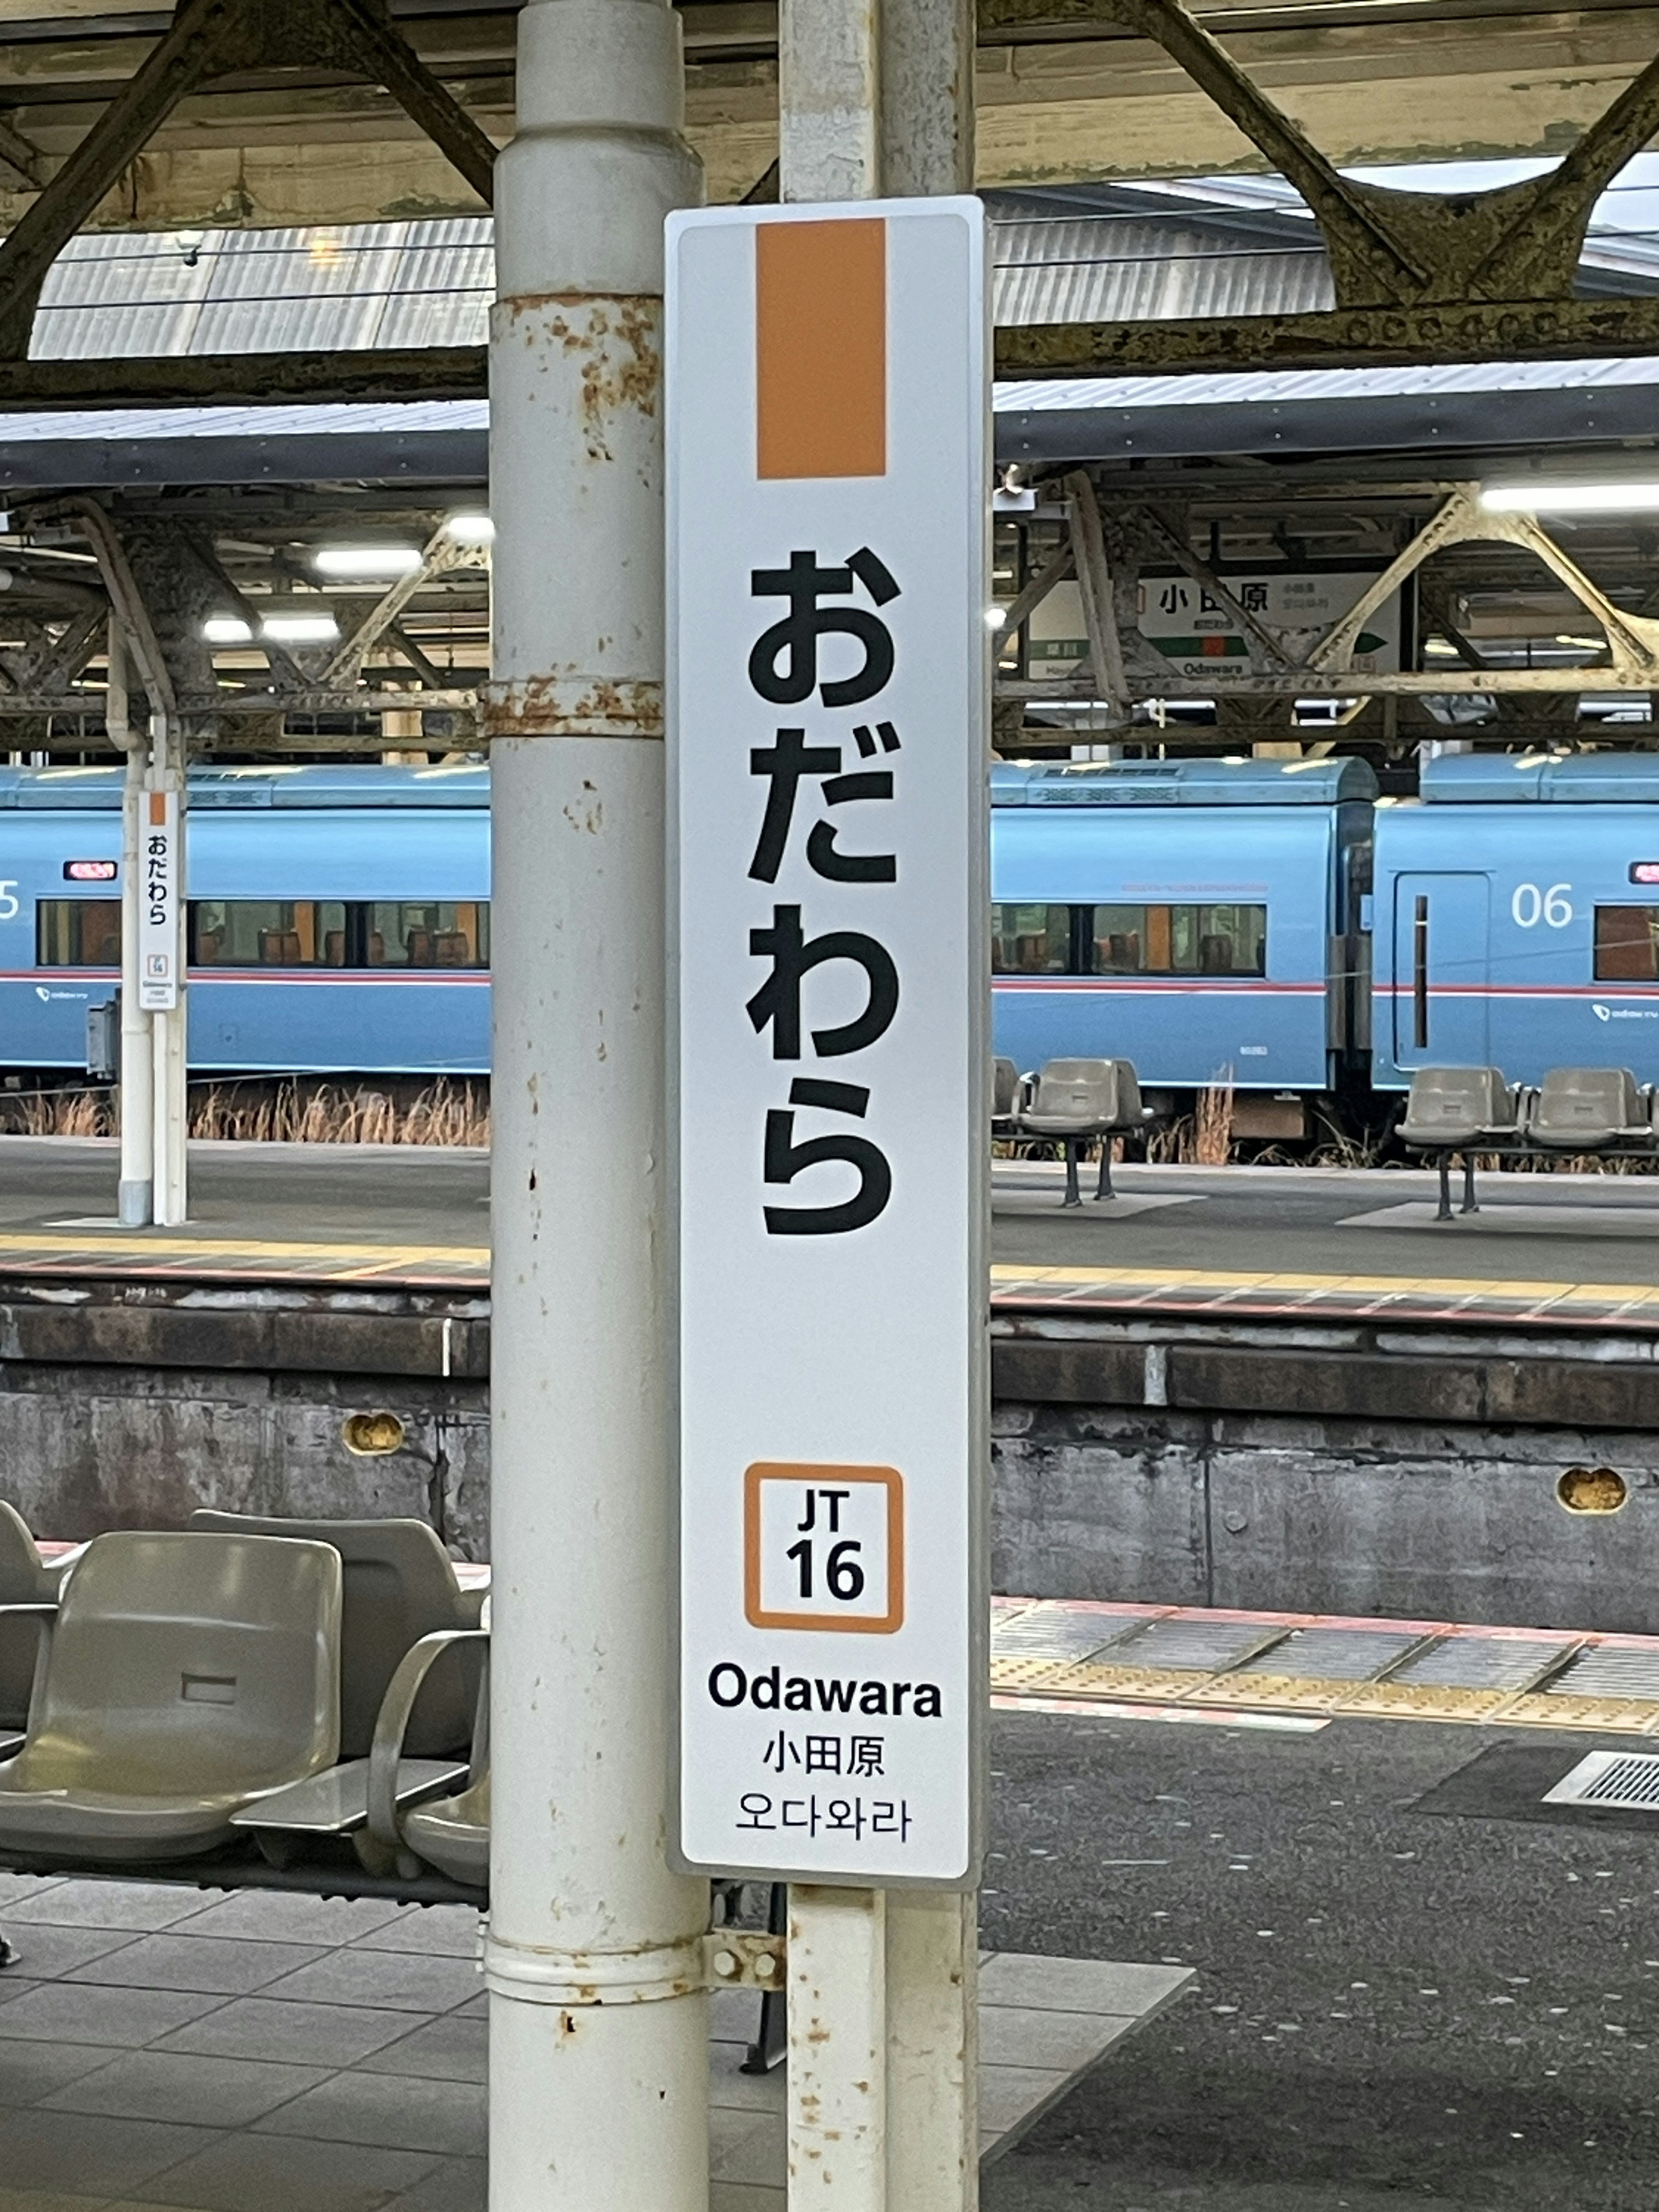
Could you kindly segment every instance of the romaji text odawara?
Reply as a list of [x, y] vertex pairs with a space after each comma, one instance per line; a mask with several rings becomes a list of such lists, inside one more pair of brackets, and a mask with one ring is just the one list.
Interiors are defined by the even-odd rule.
[[750, 1675], [738, 1662], [722, 1661], [711, 1668], [708, 1686], [712, 1702], [730, 1710], [745, 1704], [765, 1711], [817, 1711], [928, 1718], [942, 1717], [941, 1692], [936, 1684], [794, 1675], [783, 1677], [777, 1665]]

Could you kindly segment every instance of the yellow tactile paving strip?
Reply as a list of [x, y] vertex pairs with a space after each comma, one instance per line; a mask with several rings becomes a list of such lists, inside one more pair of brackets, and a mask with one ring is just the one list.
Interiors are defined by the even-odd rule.
[[[1001, 1598], [993, 1604], [990, 1687], [999, 1704], [1137, 1705], [1402, 1720], [1659, 1735], [1659, 1637], [1470, 1626], [1455, 1624]], [[1231, 1641], [1241, 1656], [1218, 1666], [1158, 1663], [1135, 1664], [1135, 1644], [1158, 1623], [1180, 1626], [1221, 1645], [1231, 1627], [1243, 1632]], [[1341, 1677], [1294, 1669], [1297, 1644], [1311, 1635], [1323, 1652], [1347, 1644]], [[1571, 1687], [1575, 1674], [1606, 1675], [1611, 1670], [1626, 1677], [1622, 1692], [1578, 1694]]]
[[[999, 1264], [990, 1269], [992, 1307], [1010, 1310], [1047, 1309], [1364, 1319], [1545, 1321], [1565, 1326], [1616, 1325], [1659, 1330], [1659, 1285], [1528, 1281], [1501, 1278], [1393, 1277], [1274, 1271], [1045, 1267]], [[490, 1256], [487, 1245], [278, 1238], [198, 1232], [46, 1229], [0, 1232], [0, 1267], [20, 1273], [289, 1281], [373, 1282], [422, 1286], [488, 1284]]]
[[100, 1232], [50, 1231], [0, 1233], [0, 1267], [23, 1273], [283, 1281], [373, 1282], [422, 1286], [488, 1284], [490, 1256], [489, 1247], [266, 1239], [139, 1231]]
[[1132, 1310], [1278, 1316], [1335, 1316], [1342, 1318], [1546, 1320], [1575, 1326], [1615, 1323], [1659, 1328], [1659, 1284], [1533, 1281], [1508, 1278], [1452, 1278], [1264, 1271], [1087, 1267], [1000, 1264], [991, 1268], [993, 1307]]

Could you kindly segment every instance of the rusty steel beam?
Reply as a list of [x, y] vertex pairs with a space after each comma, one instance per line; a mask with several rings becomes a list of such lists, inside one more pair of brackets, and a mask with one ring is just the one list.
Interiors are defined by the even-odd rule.
[[0, 410], [82, 410], [115, 407], [480, 398], [487, 393], [487, 349], [462, 346], [365, 351], [146, 357], [134, 359], [0, 360]]
[[981, 30], [1109, 23], [1153, 40], [1306, 199], [1326, 242], [1340, 307], [1451, 305], [1465, 301], [1569, 301], [1589, 222], [1598, 195], [1626, 161], [1659, 131], [1659, 58], [1650, 60], [1550, 173], [1488, 191], [1452, 195], [1401, 191], [1346, 178], [1301, 128], [1246, 74], [1218, 38], [1177, 0], [981, 0]]
[[485, 202], [489, 203], [494, 143], [426, 67], [393, 25], [384, 0], [180, 0], [174, 21], [0, 246], [0, 357], [24, 358], [42, 283], [54, 261], [178, 104], [204, 82], [240, 74], [322, 65], [382, 84]]
[[1288, 369], [1607, 357], [1659, 352], [1659, 295], [1628, 299], [1475, 301], [1463, 305], [1348, 308], [1290, 315], [1024, 325], [999, 329], [995, 346], [995, 374], [1006, 380], [1257, 369]]

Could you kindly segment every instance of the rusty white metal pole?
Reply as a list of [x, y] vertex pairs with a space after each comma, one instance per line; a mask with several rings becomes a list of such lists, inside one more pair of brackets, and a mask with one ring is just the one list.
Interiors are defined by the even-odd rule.
[[701, 1954], [708, 1892], [667, 1868], [673, 1620], [665, 1305], [664, 610], [660, 343], [664, 216], [701, 197], [699, 168], [684, 142], [679, 25], [665, 0], [532, 0], [519, 16], [518, 134], [496, 168], [498, 301], [492, 328], [493, 630], [494, 1176], [492, 1902], [484, 1967], [490, 1996], [489, 2191], [492, 2212], [708, 2212], [707, 2012]]
[[147, 752], [131, 727], [126, 641], [118, 617], [112, 616], [108, 635], [106, 720], [110, 740], [125, 754], [121, 872], [121, 974], [118, 1078], [119, 1170], [117, 1216], [124, 1226], [148, 1226], [152, 1219], [154, 1075], [150, 1018], [140, 1005], [138, 937], [141, 819]]
[[794, 1883], [789, 1891], [787, 2016], [788, 2204], [834, 2207], [834, 2212], [881, 2212], [887, 2205], [886, 1892]]
[[[974, 187], [974, 70], [975, 29], [973, 0], [780, 0], [779, 23], [781, 197], [787, 202], [949, 194]], [[978, 2202], [977, 2024], [977, 1895], [896, 1889], [884, 1894], [883, 1948], [877, 1954], [885, 2050], [883, 2195], [848, 2197], [848, 2205], [892, 2208], [892, 2212], [972, 2212]], [[806, 2203], [815, 2152], [811, 2132], [796, 2116], [820, 2100], [843, 2098], [860, 2035], [847, 2047], [816, 2038], [795, 2002], [797, 1940], [821, 1963], [838, 1938], [847, 1948], [841, 1971], [851, 1977], [862, 1971], [862, 1953], [846, 1931], [852, 1923], [818, 1905], [833, 1892], [795, 1887], [791, 1893], [790, 2163], [792, 2203]]]

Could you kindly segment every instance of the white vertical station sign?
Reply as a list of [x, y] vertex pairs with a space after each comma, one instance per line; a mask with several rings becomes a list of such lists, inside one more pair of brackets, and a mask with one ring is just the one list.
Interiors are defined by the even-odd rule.
[[179, 891], [182, 875], [179, 796], [172, 790], [145, 789], [139, 793], [140, 823], [137, 894], [139, 1002], [143, 1011], [170, 1012], [179, 1006], [183, 956], [183, 932]]
[[690, 1867], [869, 1885], [976, 1881], [984, 1617], [986, 776], [989, 350], [981, 205], [957, 198], [689, 212], [668, 219], [670, 715], [677, 1018], [681, 1591], [681, 1855]]

